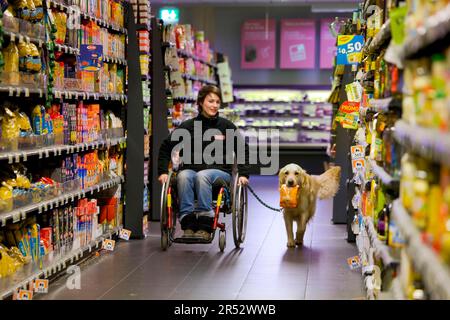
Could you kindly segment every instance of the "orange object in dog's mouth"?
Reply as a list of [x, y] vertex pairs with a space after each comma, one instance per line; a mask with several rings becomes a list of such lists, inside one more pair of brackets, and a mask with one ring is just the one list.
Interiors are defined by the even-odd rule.
[[300, 189], [298, 185], [297, 186], [289, 187], [285, 184], [280, 186], [280, 207], [285, 208], [296, 208], [298, 205], [298, 193]]

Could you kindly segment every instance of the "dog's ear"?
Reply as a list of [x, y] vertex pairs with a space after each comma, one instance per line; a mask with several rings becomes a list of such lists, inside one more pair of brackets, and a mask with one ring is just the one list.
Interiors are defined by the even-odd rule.
[[284, 169], [283, 167], [282, 170], [281, 168], [278, 175], [279, 179], [279, 189], [284, 183], [285, 185], [285, 180]]

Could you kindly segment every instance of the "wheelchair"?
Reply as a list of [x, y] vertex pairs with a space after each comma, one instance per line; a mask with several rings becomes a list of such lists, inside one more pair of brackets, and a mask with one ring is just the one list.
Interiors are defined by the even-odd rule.
[[246, 234], [248, 208], [247, 193], [247, 187], [238, 185], [238, 177], [239, 179], [236, 163], [233, 167], [231, 181], [232, 182], [228, 183], [220, 179], [216, 180], [212, 188], [213, 196], [213, 207], [215, 214], [211, 228], [212, 232], [209, 240], [193, 237], [175, 237], [178, 211], [178, 203], [176, 178], [178, 170], [172, 168], [168, 174], [168, 180], [163, 185], [161, 193], [160, 223], [161, 227], [161, 248], [165, 251], [174, 243], [197, 244], [204, 244], [211, 243], [214, 239], [217, 229], [219, 232], [219, 248], [222, 253], [226, 246], [226, 237], [225, 222], [218, 222], [221, 212], [225, 218], [228, 214], [232, 214], [232, 224], [233, 238], [236, 249], [244, 242]]

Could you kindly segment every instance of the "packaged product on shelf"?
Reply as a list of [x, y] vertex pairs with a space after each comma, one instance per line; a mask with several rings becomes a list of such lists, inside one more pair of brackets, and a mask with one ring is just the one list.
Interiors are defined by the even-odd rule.
[[7, 84], [15, 85], [19, 85], [20, 80], [19, 69], [19, 50], [14, 42], [10, 42], [8, 46], [2, 50], [4, 60], [4, 64], [2, 74], [3, 82]]
[[38, 22], [42, 20], [44, 16], [43, 4], [42, 0], [35, 0], [31, 1], [34, 3], [35, 10], [32, 11], [31, 16], [31, 20], [34, 22]]
[[53, 16], [55, 20], [56, 30], [57, 28], [55, 42], [59, 44], [64, 44], [65, 42], [67, 31], [67, 17], [66, 13], [55, 10], [52, 10]]

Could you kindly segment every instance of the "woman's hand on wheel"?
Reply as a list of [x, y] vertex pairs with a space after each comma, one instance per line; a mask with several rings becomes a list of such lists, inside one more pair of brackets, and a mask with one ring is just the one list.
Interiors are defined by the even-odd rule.
[[249, 184], [249, 182], [248, 178], [242, 176], [240, 177], [239, 178], [238, 184], [241, 185], [245, 186]]
[[158, 179], [161, 184], [163, 184], [167, 182], [168, 178], [168, 174], [161, 174]]

